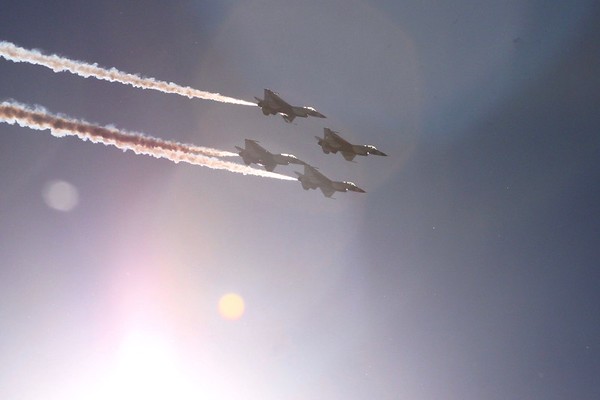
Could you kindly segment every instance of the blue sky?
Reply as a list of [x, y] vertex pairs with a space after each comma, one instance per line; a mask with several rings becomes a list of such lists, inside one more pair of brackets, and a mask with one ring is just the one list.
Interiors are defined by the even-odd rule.
[[[595, 380], [600, 370], [599, 213], [598, 206], [600, 101], [599, 8], [593, 1], [453, 2], [227, 0], [143, 3], [7, 1], [0, 6], [0, 41], [247, 100], [271, 87], [292, 103], [317, 107], [328, 119], [297, 119], [291, 126], [278, 117], [265, 117], [257, 108], [190, 99], [81, 77], [0, 59], [0, 96], [85, 120], [167, 139], [232, 151], [250, 137], [274, 152], [294, 153], [334, 179], [354, 181], [368, 193], [338, 193], [332, 201], [295, 183], [252, 177], [166, 161], [0, 123], [0, 360], [0, 397], [25, 399], [130, 398], [285, 399], [597, 399], [600, 392]], [[314, 139], [327, 126], [356, 143], [373, 143], [390, 157], [362, 157], [354, 163], [321, 152]], [[217, 310], [220, 297], [235, 292], [244, 299], [245, 312], [238, 320], [225, 320]], [[276, 170], [293, 177], [294, 166], [283, 166]]]

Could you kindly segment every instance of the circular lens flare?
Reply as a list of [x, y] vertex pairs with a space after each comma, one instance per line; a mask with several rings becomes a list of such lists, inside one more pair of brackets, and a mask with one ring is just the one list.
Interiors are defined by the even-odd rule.
[[229, 293], [224, 295], [220, 298], [218, 306], [220, 315], [225, 319], [232, 320], [238, 320], [243, 315], [245, 308], [244, 300], [241, 296], [235, 293]]
[[59, 180], [55, 180], [47, 183], [44, 188], [42, 193], [45, 203], [51, 208], [59, 211], [66, 212], [70, 211], [77, 206], [79, 199], [78, 191], [73, 185], [67, 182]]

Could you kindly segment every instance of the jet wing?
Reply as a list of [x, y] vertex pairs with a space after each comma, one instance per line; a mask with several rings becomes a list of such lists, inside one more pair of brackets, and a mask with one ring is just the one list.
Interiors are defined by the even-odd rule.
[[295, 114], [291, 113], [280, 113], [284, 120], [288, 123], [292, 123], [296, 116]]
[[246, 150], [251, 152], [257, 156], [262, 156], [268, 152], [261, 146], [256, 141], [248, 139], [245, 139], [245, 146]]
[[288, 103], [282, 99], [279, 95], [272, 91], [265, 89], [264, 96], [265, 94], [265, 101], [268, 105], [270, 109], [274, 111], [283, 113], [289, 115], [293, 113], [293, 107]]
[[324, 138], [328, 143], [333, 144], [340, 144], [340, 145], [345, 143], [350, 144], [349, 142], [348, 142], [344, 139], [336, 132], [328, 128], [324, 128]]
[[305, 165], [305, 175], [308, 179], [317, 184], [321, 184], [323, 183], [327, 184], [331, 184], [331, 180], [330, 180], [322, 174], [321, 173], [317, 171], [317, 169], [309, 165]]
[[342, 138], [340, 135], [328, 128], [324, 128], [324, 138], [327, 143], [333, 148], [347, 152], [352, 152], [353, 148], [351, 143]]
[[322, 192], [326, 197], [330, 197], [334, 194], [336, 190], [331, 186], [320, 186], [320, 189]]
[[305, 164], [305, 175], [313, 185], [317, 186], [322, 192], [326, 197], [331, 197], [336, 190], [333, 185], [331, 180], [319, 172], [313, 167]]
[[289, 106], [289, 104], [282, 99], [279, 95], [272, 91], [268, 89], [264, 89], [264, 93], [265, 101], [272, 104], [280, 104]]
[[355, 158], [356, 154], [357, 153], [345, 151], [342, 151], [342, 154], [344, 158], [348, 161], [352, 161]]
[[270, 160], [261, 160], [261, 162], [267, 171], [272, 172], [275, 168], [277, 165], [277, 163]]

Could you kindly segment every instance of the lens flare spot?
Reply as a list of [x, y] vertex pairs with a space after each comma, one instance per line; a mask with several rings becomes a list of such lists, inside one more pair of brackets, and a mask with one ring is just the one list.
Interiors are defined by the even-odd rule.
[[219, 301], [219, 311], [222, 317], [229, 320], [235, 320], [239, 319], [243, 315], [245, 308], [244, 300], [241, 296], [235, 293], [229, 293], [222, 296]]
[[44, 187], [42, 194], [44, 200], [48, 207], [59, 211], [66, 212], [70, 211], [77, 206], [79, 199], [78, 191], [73, 185], [65, 181], [55, 180], [47, 183]]

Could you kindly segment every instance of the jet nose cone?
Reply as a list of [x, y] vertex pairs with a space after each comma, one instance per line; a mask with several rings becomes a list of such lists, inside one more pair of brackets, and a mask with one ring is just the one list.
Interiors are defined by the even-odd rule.
[[343, 184], [342, 189], [346, 191], [352, 191], [362, 193], [367, 193], [362, 189], [357, 186], [357, 185], [352, 182], [344, 181]]
[[305, 109], [308, 114], [308, 115], [319, 118], [326, 118], [326, 116], [319, 112], [315, 109], [311, 107], [306, 107]]
[[356, 186], [352, 187], [347, 188], [349, 189], [349, 190], [361, 193], [366, 193], [366, 191]]
[[372, 154], [380, 156], [387, 156], [387, 154], [379, 150], [375, 150], [370, 153]]
[[295, 156], [293, 155], [284, 155], [286, 161], [290, 164], [302, 165], [306, 165], [306, 163]]

